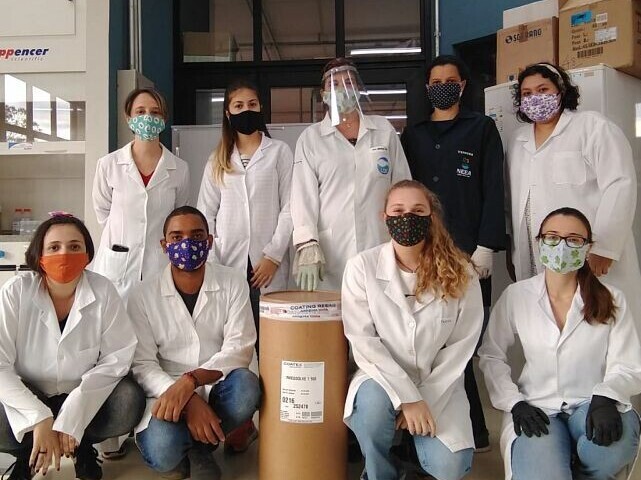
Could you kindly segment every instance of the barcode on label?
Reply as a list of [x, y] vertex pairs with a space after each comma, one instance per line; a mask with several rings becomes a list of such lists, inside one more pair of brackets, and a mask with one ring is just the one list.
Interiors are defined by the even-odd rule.
[[589, 49], [580, 51], [577, 53], [577, 57], [580, 58], [585, 58], [599, 55], [603, 53], [603, 47], [596, 47]]
[[311, 412], [311, 417], [314, 418], [321, 418], [323, 414], [323, 412], [321, 411], [313, 411], [315, 412]]

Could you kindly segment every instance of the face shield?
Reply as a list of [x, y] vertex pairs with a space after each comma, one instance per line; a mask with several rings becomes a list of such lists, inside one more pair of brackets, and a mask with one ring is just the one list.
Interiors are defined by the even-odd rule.
[[331, 121], [332, 126], [336, 126], [346, 120], [347, 116], [353, 112], [357, 112], [361, 116], [364, 114], [362, 109], [363, 99], [368, 99], [366, 90], [356, 68], [350, 65], [343, 65], [327, 71], [323, 76], [323, 88], [321, 92], [323, 101], [327, 106]]

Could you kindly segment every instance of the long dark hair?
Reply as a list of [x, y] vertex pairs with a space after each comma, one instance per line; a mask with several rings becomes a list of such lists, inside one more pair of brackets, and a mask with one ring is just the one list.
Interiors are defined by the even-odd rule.
[[36, 230], [32, 239], [25, 253], [25, 263], [29, 269], [44, 275], [44, 273], [40, 265], [40, 260], [42, 256], [44, 247], [44, 239], [49, 229], [55, 225], [72, 225], [76, 227], [83, 237], [87, 254], [90, 262], [91, 262], [94, 256], [94, 245], [90, 234], [84, 223], [79, 219], [70, 215], [56, 215], [41, 223]]
[[[614, 299], [609, 289], [604, 286], [594, 274], [587, 262], [577, 271], [577, 279], [581, 290], [581, 294], [584, 304], [582, 312], [585, 321], [591, 324], [606, 324], [615, 321], [615, 317], [617, 308], [614, 303]], [[590, 223], [583, 213], [576, 209], [568, 207], [562, 207], [551, 212], [543, 219], [536, 239], [541, 239], [545, 223], [551, 218], [559, 215], [572, 217], [580, 221], [584, 226], [588, 232], [587, 239], [589, 243], [592, 243], [592, 231]]]
[[[248, 89], [255, 92], [262, 109], [262, 103], [257, 86], [248, 79], [241, 78], [230, 83], [226, 89], [224, 95], [223, 109], [222, 130], [222, 136], [216, 148], [210, 157], [213, 167], [213, 177], [215, 183], [222, 184], [225, 173], [230, 173], [234, 170], [231, 164], [231, 157], [238, 135], [231, 125], [227, 115], [229, 107], [230, 98], [235, 91], [242, 89]], [[271, 137], [263, 119], [263, 123], [258, 129], [268, 137]]]
[[[578, 87], [572, 83], [569, 76], [565, 70], [558, 66], [543, 61], [542, 63], [532, 64], [528, 66], [519, 74], [517, 84], [514, 85], [513, 96], [513, 101], [517, 117], [520, 121], [533, 124], [532, 120], [520, 111], [521, 99], [521, 87], [525, 78], [538, 74], [544, 78], [548, 79], [554, 84], [561, 94], [561, 113], [566, 109], [573, 111], [577, 109], [580, 95]], [[557, 74], [552, 70], [557, 70]]]

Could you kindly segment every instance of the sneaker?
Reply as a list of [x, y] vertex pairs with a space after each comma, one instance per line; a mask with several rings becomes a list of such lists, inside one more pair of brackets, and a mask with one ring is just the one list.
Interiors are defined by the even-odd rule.
[[98, 451], [91, 445], [85, 446], [81, 443], [76, 452], [74, 462], [75, 471], [77, 480], [101, 480], [103, 473], [100, 464], [102, 464], [102, 460], [98, 458]]
[[115, 451], [111, 451], [107, 452], [107, 451], [101, 453], [101, 457], [105, 460], [116, 460], [122, 458], [126, 455], [127, 451], [124, 442], [119, 449]]
[[214, 450], [210, 445], [203, 444], [199, 442], [195, 442], [194, 446], [189, 450], [187, 454], [189, 462], [190, 474], [191, 480], [220, 480], [222, 477], [222, 473], [213, 456]]
[[224, 454], [238, 454], [244, 452], [248, 449], [252, 442], [256, 440], [258, 436], [258, 432], [252, 420], [249, 420], [225, 436], [224, 447]]
[[[1, 477], [2, 480], [5, 480], [6, 477], [9, 480], [31, 480], [34, 476], [29, 465], [29, 461], [28, 457], [18, 457], [14, 463], [5, 470]], [[6, 476], [10, 471], [10, 475], [7, 477]]]

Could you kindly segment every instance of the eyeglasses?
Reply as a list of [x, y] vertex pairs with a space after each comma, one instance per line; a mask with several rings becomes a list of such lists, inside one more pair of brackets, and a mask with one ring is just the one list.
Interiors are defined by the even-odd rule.
[[549, 234], [542, 234], [538, 237], [545, 244], [549, 246], [555, 246], [559, 245], [561, 241], [565, 241], [566, 245], [571, 248], [580, 248], [591, 242], [589, 242], [586, 238], [576, 235], [572, 235], [565, 237], [555, 234], [547, 233]]

